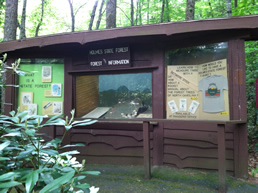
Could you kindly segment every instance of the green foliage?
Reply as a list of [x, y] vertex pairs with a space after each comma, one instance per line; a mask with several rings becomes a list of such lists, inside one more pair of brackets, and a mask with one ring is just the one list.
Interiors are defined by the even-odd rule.
[[232, 6], [232, 16], [238, 16], [249, 15], [253, 15], [258, 14], [258, 5], [257, 1], [253, 0], [238, 0], [238, 2], [237, 7]]
[[[3, 192], [7, 192], [11, 190], [11, 188], [15, 188], [17, 192], [23, 191], [29, 193], [29, 192], [38, 191], [41, 193], [56, 192], [68, 192], [89, 191], [90, 186], [86, 183], [81, 184], [80, 181], [85, 178], [86, 175], [97, 175], [100, 173], [96, 171], [85, 171], [85, 161], [79, 163], [73, 155], [80, 153], [76, 150], [68, 151], [64, 151], [65, 148], [80, 146], [83, 144], [67, 145], [62, 147], [62, 142], [67, 131], [74, 127], [88, 125], [96, 122], [89, 119], [80, 121], [74, 121], [74, 110], [71, 111], [72, 117], [70, 120], [66, 116], [66, 120], [61, 119], [60, 116], [55, 116], [46, 121], [43, 120], [47, 117], [36, 115], [29, 115], [27, 111], [23, 112], [10, 112], [11, 116], [1, 115], [0, 118], [0, 131], [1, 135], [0, 142], [0, 190]], [[54, 139], [50, 141], [44, 141], [40, 133], [40, 129], [50, 125], [56, 125], [65, 127], [65, 132], [62, 139]], [[58, 152], [62, 149], [62, 153]]]
[[[71, 147], [83, 146], [83, 144], [75, 144], [62, 146], [63, 140], [66, 134], [72, 127], [83, 126], [95, 123], [96, 121], [88, 119], [79, 121], [74, 121], [74, 110], [71, 111], [71, 117], [70, 119], [66, 116], [65, 120], [58, 115], [45, 120], [46, 116], [34, 115], [30, 115], [30, 111], [19, 112], [19, 108], [16, 113], [15, 111], [10, 112], [10, 116], [0, 114], [0, 192], [10, 192], [14, 189], [18, 192], [24, 192], [28, 193], [36, 191], [41, 193], [62, 192], [74, 193], [75, 192], [89, 192], [90, 185], [86, 183], [81, 184], [80, 181], [85, 178], [87, 174], [96, 175], [100, 173], [96, 171], [85, 171], [85, 160], [81, 163], [77, 161], [74, 155], [80, 153], [76, 150], [68, 151], [64, 150]], [[57, 138], [50, 141], [44, 141], [40, 132], [40, 129], [49, 125], [54, 126], [54, 125], [63, 126], [65, 129], [62, 139]], [[24, 75], [28, 72], [21, 71], [19, 68], [20, 60], [15, 61], [11, 66], [7, 66], [5, 61], [8, 55], [4, 54], [0, 61], [1, 69], [1, 75], [6, 72], [9, 71], [18, 75]], [[7, 86], [16, 86], [14, 85], [6, 85], [6, 79], [1, 79], [0, 86], [5, 88]]]
[[245, 43], [246, 61], [246, 85], [247, 105], [247, 114], [248, 128], [248, 132], [249, 142], [256, 141], [257, 146], [258, 145], [257, 141], [258, 141], [257, 114], [256, 109], [256, 104], [255, 81], [258, 77], [258, 57], [257, 59], [258, 53], [258, 41], [251, 41]]

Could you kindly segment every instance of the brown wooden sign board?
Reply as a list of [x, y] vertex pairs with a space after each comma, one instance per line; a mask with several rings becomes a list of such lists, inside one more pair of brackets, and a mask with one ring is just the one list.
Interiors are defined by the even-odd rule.
[[130, 55], [130, 50], [129, 46], [118, 46], [114, 47], [110, 46], [112, 47], [102, 48], [97, 48], [89, 50], [88, 55], [90, 68], [94, 69], [105, 68], [123, 67], [127, 67], [131, 66]]

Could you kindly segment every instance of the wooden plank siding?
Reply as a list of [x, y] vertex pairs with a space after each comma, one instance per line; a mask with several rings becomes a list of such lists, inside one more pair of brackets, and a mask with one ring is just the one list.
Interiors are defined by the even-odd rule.
[[[80, 129], [73, 129], [70, 135], [71, 144], [82, 143], [86, 146], [82, 147], [75, 148], [80, 152], [78, 159], [86, 159], [87, 163], [104, 164], [111, 163], [124, 164], [143, 165], [143, 131], [126, 130], [122, 130], [92, 129], [89, 127], [85, 128], [81, 127]], [[151, 156], [152, 158], [153, 142], [153, 132], [150, 132], [150, 142]], [[57, 133], [60, 139], [64, 131], [60, 128]]]
[[[178, 168], [193, 168], [200, 169], [218, 170], [218, 135], [217, 124], [205, 122], [204, 123], [200, 122], [191, 122], [173, 121], [175, 122], [165, 123], [164, 126], [164, 165], [169, 165], [174, 166]], [[225, 133], [226, 143], [226, 167], [227, 171], [234, 172], [234, 136], [232, 128], [227, 128]]]

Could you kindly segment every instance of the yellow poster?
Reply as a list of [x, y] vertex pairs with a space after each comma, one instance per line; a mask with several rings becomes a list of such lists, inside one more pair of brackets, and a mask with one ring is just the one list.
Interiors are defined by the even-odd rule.
[[167, 119], [176, 119], [201, 120], [229, 120], [229, 113], [228, 90], [227, 70], [227, 66], [226, 59], [222, 59], [224, 60], [220, 60], [198, 65], [188, 65], [168, 66], [167, 69]]

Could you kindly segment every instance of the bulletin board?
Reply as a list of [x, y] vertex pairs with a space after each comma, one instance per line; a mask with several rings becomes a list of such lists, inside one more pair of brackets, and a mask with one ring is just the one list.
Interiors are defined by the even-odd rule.
[[167, 66], [167, 81], [166, 88], [167, 93], [166, 102], [167, 119], [196, 120], [229, 120], [229, 109], [228, 90], [227, 67], [227, 59], [222, 60], [214, 61], [208, 63], [197, 65], [187, 65]]
[[19, 69], [26, 71], [37, 71], [34, 73], [26, 73], [25, 76], [19, 76], [18, 102], [18, 106], [20, 107], [20, 111], [31, 110], [31, 114], [46, 115], [50, 115], [63, 114], [64, 86], [64, 64], [22, 64]]

